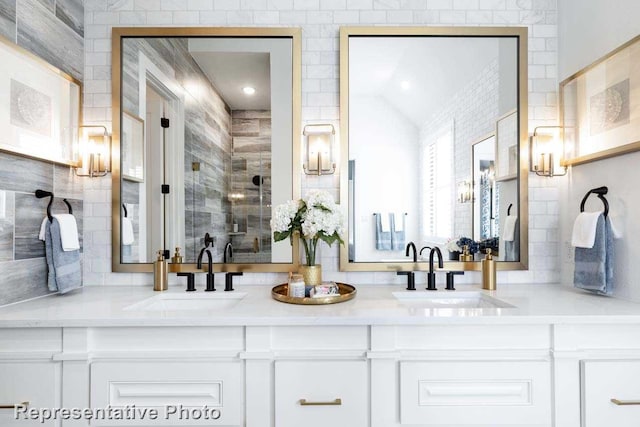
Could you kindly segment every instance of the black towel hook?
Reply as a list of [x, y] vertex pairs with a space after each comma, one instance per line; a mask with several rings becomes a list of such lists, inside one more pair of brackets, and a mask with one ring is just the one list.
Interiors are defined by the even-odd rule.
[[590, 194], [596, 194], [599, 199], [603, 202], [604, 206], [604, 216], [607, 217], [609, 210], [609, 205], [607, 199], [603, 196], [608, 193], [608, 187], [603, 186], [601, 187], [595, 188], [588, 191], [583, 198], [580, 205], [580, 212], [584, 212], [584, 206]]
[[65, 199], [64, 197], [63, 202], [67, 205], [69, 214], [73, 214], [73, 210], [70, 204], [66, 198]]
[[510, 213], [513, 206], [512, 202], [511, 204], [509, 204], [507, 211], [507, 216], [510, 216]]
[[213, 249], [214, 238], [210, 236], [210, 234], [209, 233], [206, 233], [204, 239], [205, 248], [209, 248], [210, 244]]
[[128, 216], [128, 212], [126, 206], [127, 205], [123, 203], [122, 205], [124, 213], [124, 218], [127, 218]]
[[[46, 209], [47, 213], [47, 217], [51, 223], [53, 221], [53, 217], [51, 213], [51, 207], [53, 203], [54, 197], [53, 192], [45, 191], [39, 189], [35, 191], [35, 196], [38, 198], [50, 197], [50, 199]], [[67, 205], [69, 214], [73, 214], [73, 210], [68, 200], [66, 198], [62, 201]]]
[[50, 222], [54, 221], [53, 220], [53, 217], [51, 213], [51, 207], [53, 202], [54, 196], [55, 195], [51, 192], [38, 189], [38, 190], [35, 191], [35, 196], [40, 199], [46, 197], [50, 197], [49, 203], [48, 203], [46, 211], [47, 211], [47, 216]]

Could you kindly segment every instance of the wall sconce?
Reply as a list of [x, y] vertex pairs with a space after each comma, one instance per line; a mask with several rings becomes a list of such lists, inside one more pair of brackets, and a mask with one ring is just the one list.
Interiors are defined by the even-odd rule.
[[336, 165], [333, 158], [333, 143], [335, 132], [334, 126], [330, 124], [313, 124], [304, 126], [303, 134], [306, 138], [306, 156], [303, 166], [305, 174], [310, 175], [329, 175], [334, 173], [336, 169]]
[[[563, 140], [555, 134], [550, 134], [538, 135], [538, 129], [557, 129], [563, 131], [563, 126], [539, 126], [534, 128], [533, 134], [530, 138], [530, 170], [536, 173], [536, 175], [549, 177], [566, 175], [567, 171], [566, 166], [561, 166], [561, 155], [563, 151]], [[560, 174], [555, 172], [562, 169]]]
[[[110, 171], [111, 149], [111, 138], [105, 126], [99, 125], [80, 125], [80, 154], [81, 166], [74, 169], [77, 176], [98, 177], [105, 176]], [[92, 132], [87, 129], [103, 129], [100, 133]]]
[[473, 201], [473, 195], [472, 184], [470, 180], [466, 180], [458, 183], [457, 190], [458, 196], [457, 198], [459, 203], [468, 203]]

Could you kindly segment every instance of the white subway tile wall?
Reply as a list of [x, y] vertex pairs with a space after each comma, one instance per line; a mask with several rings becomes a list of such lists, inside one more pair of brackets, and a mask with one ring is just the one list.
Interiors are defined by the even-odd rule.
[[[525, 26], [529, 27], [529, 130], [536, 126], [557, 124], [557, 0], [129, 0], [111, 1], [85, 0], [85, 81], [84, 120], [111, 126], [110, 37], [112, 26], [293, 26], [302, 28], [302, 124], [321, 121], [339, 125], [339, 27], [347, 25], [502, 25]], [[529, 175], [530, 197], [529, 212], [530, 218], [529, 271], [499, 272], [499, 280], [504, 283], [546, 283], [559, 281], [560, 262], [558, 258], [558, 191], [553, 180]], [[111, 223], [104, 217], [105, 207], [111, 196], [110, 177], [92, 180], [85, 188], [85, 219], [90, 226], [85, 232], [85, 251], [88, 256], [85, 264], [84, 279], [86, 285], [112, 284], [117, 285], [152, 283], [151, 274], [110, 273], [108, 268], [111, 251]], [[348, 273], [339, 271], [337, 246], [329, 248], [322, 243], [321, 258], [325, 278], [357, 284], [401, 283], [403, 279], [390, 272]], [[328, 189], [337, 197], [339, 193], [339, 178], [338, 174], [331, 176], [302, 176], [302, 194], [314, 188]], [[244, 283], [274, 284], [284, 280], [285, 274], [248, 274], [236, 279], [240, 287]], [[469, 272], [459, 282], [479, 282], [479, 273]], [[419, 273], [417, 281], [422, 284], [424, 277]]]

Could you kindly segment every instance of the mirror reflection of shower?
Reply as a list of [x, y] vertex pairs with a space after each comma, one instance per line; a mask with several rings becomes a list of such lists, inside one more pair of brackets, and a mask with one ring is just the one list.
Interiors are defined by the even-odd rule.
[[232, 115], [232, 144], [230, 185], [228, 198], [231, 203], [231, 230], [229, 234], [229, 241], [233, 249], [233, 257], [230, 262], [242, 263], [247, 262], [269, 262], [271, 254], [271, 235], [269, 223], [271, 218], [271, 112], [267, 110], [233, 110]]

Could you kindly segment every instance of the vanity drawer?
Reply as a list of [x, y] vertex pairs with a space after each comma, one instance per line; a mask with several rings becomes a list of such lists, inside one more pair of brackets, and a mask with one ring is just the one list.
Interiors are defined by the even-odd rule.
[[546, 361], [462, 361], [458, 362], [422, 361], [400, 362], [400, 406], [401, 424], [417, 424], [423, 426], [465, 426], [480, 425], [503, 426], [551, 426], [551, 416], [550, 366]]
[[42, 423], [38, 420], [27, 420], [23, 417], [17, 420], [15, 418], [13, 405], [28, 401], [28, 408], [54, 408], [60, 406], [60, 364], [53, 362], [37, 362], [0, 362], [0, 406], [0, 426], [6, 427], [31, 426], [55, 426], [54, 421], [48, 420]]
[[367, 361], [276, 361], [275, 366], [275, 425], [279, 427], [361, 427], [368, 426], [368, 394]]
[[[581, 391], [582, 427], [637, 427], [640, 423], [640, 360], [609, 360], [605, 361], [581, 361]], [[617, 402], [612, 402], [613, 398]]]
[[243, 392], [244, 376], [241, 362], [205, 362], [195, 361], [173, 362], [109, 362], [94, 362], [91, 367], [91, 406], [95, 408], [118, 407], [153, 408], [158, 411], [157, 419], [152, 421], [139, 419], [129, 420], [94, 420], [91, 424], [105, 426], [138, 425], [241, 425], [244, 403]]

